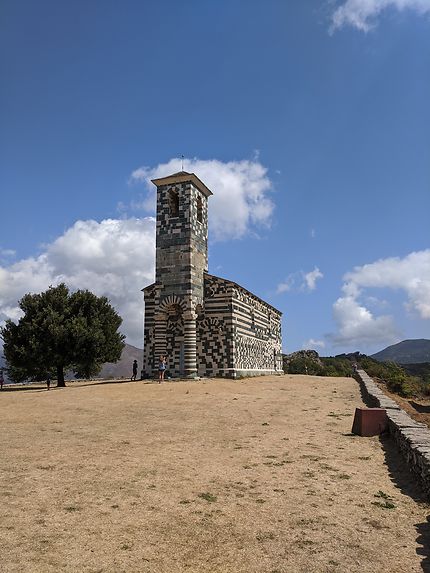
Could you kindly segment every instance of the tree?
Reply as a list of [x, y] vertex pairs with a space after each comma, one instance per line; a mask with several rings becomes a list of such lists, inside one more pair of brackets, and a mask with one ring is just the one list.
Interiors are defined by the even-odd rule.
[[65, 283], [39, 294], [26, 294], [19, 303], [23, 316], [16, 325], [9, 319], [0, 331], [4, 344], [4, 354], [9, 366], [9, 376], [17, 382], [28, 378], [41, 379], [56, 373], [58, 387], [65, 386], [64, 371], [69, 368], [79, 375], [89, 376], [99, 373], [103, 362], [115, 362], [119, 360], [124, 346], [124, 336], [117, 331], [123, 321], [110, 304], [106, 297], [98, 297], [86, 289], [71, 293]]

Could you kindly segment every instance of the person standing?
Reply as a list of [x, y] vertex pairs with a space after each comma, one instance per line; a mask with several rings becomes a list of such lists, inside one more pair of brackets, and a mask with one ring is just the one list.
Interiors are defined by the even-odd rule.
[[48, 392], [50, 390], [50, 386], [51, 382], [50, 375], [48, 375], [46, 381], [47, 388]]
[[164, 378], [166, 367], [166, 361], [167, 363], [166, 357], [162, 355], [159, 360], [159, 382], [160, 384], [163, 380], [164, 382]]
[[131, 381], [136, 381], [136, 379], [138, 368], [138, 363], [136, 359], [135, 359], [133, 363], [132, 369], [133, 375], [132, 373]]

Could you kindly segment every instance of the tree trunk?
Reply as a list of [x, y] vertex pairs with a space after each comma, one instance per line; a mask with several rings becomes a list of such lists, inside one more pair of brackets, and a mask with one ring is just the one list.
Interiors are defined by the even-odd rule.
[[57, 387], [65, 387], [64, 373], [63, 366], [64, 365], [57, 365]]

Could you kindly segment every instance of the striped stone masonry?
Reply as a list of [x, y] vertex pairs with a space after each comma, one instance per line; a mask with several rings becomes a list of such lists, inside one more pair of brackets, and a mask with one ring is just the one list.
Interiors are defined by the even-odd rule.
[[365, 401], [372, 407], [378, 407], [386, 409], [390, 434], [396, 442], [402, 454], [411, 470], [416, 474], [426, 494], [430, 497], [430, 430], [426, 425], [414, 420], [395, 402], [384, 394], [371, 378], [367, 374], [364, 370], [358, 370], [356, 375], [361, 387]]
[[152, 377], [156, 372], [160, 355], [167, 355], [167, 376], [176, 377], [217, 376], [237, 377], [263, 374], [282, 373], [281, 312], [235, 283], [208, 273], [208, 199], [212, 193], [194, 174], [181, 172], [176, 174], [153, 181], [157, 188], [156, 259], [156, 282], [143, 289], [145, 301], [144, 351], [144, 374]]

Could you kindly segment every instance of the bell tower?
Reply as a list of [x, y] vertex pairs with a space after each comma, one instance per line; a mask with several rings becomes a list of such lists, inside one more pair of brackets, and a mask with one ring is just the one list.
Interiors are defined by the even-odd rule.
[[168, 310], [173, 305], [181, 309], [184, 328], [183, 372], [185, 376], [194, 377], [197, 371], [196, 356], [196, 307], [203, 304], [204, 292], [204, 274], [208, 269], [208, 198], [213, 194], [195, 174], [182, 171], [166, 177], [152, 180], [157, 188], [156, 245], [156, 278], [157, 300], [159, 312], [155, 316], [155, 355], [165, 354], [165, 338]]

